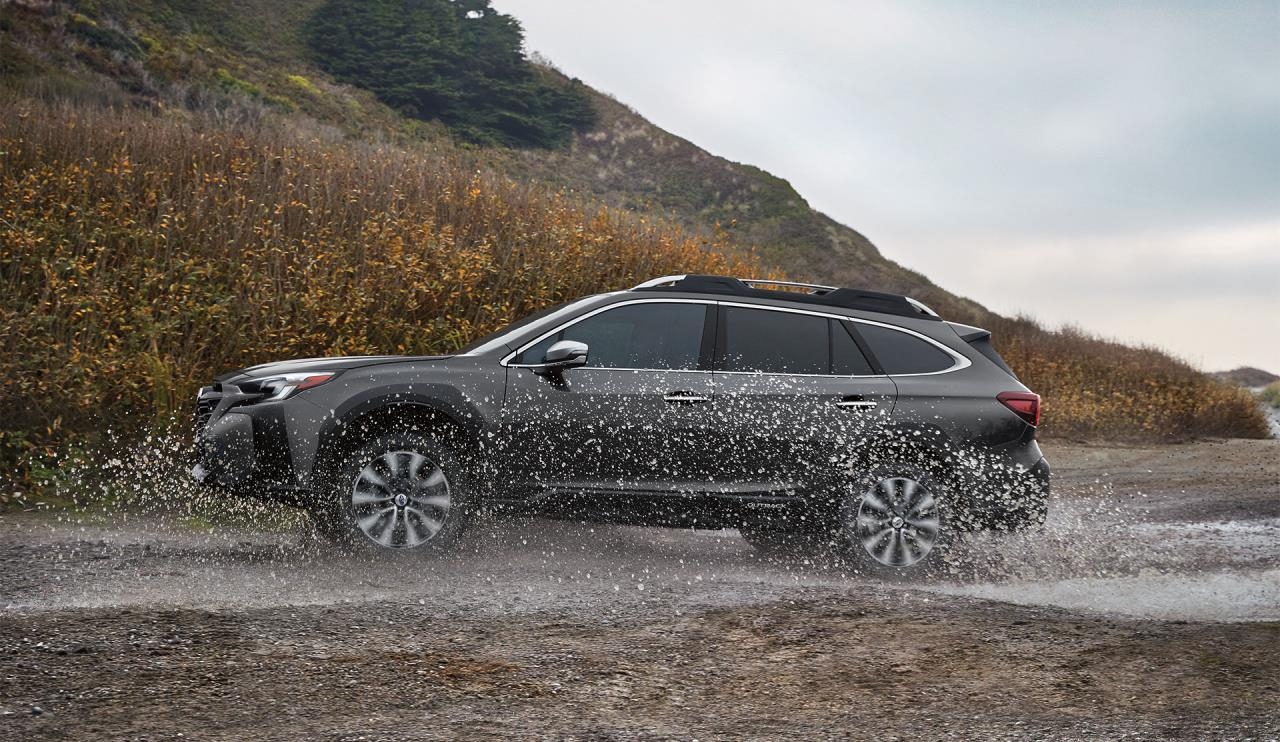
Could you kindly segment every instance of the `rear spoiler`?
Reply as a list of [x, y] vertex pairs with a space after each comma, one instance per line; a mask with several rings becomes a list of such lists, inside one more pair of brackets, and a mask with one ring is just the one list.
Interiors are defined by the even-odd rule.
[[948, 321], [946, 323], [955, 331], [960, 338], [1017, 381], [1016, 375], [995, 349], [990, 341], [992, 336], [991, 332], [981, 328]]
[[962, 340], [970, 343], [991, 337], [991, 332], [985, 329], [948, 321], [945, 323], [953, 328]]

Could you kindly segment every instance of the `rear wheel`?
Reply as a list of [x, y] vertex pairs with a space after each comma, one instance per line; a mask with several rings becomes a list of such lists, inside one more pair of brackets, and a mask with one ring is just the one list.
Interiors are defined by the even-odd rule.
[[924, 573], [939, 567], [950, 536], [945, 530], [946, 520], [943, 500], [945, 495], [939, 483], [923, 468], [909, 464], [890, 463], [878, 466], [864, 475], [843, 502], [840, 517], [840, 540], [846, 551], [858, 565], [872, 572], [898, 575]]
[[417, 549], [426, 550], [446, 548], [458, 539], [464, 524], [466, 509], [465, 490], [455, 458], [448, 446], [432, 437], [418, 433], [401, 432], [388, 434], [367, 442], [340, 461], [328, 494], [313, 512], [320, 531], [334, 540], [347, 545], [386, 549]]

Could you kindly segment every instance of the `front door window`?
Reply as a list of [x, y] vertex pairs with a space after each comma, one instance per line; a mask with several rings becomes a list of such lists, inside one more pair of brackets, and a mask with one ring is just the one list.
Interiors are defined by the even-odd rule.
[[589, 345], [588, 368], [676, 370], [694, 370], [699, 364], [707, 305], [690, 303], [642, 303], [614, 308], [589, 317], [542, 340], [524, 352], [517, 362], [527, 364], [540, 363], [548, 348], [556, 342], [563, 340], [579, 341]]

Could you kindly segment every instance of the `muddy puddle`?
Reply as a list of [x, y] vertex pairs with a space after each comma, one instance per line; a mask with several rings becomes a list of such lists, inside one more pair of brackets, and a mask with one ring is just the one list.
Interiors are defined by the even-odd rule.
[[[458, 553], [446, 556], [411, 553], [339, 553], [311, 536], [305, 519], [274, 514], [218, 525], [154, 508], [140, 514], [109, 510], [0, 516], [0, 607], [19, 610], [153, 606], [220, 610], [390, 602], [429, 606], [441, 615], [534, 613], [621, 614], [653, 609], [675, 615], [709, 608], [883, 590], [935, 595], [937, 600], [968, 598], [1132, 617], [1227, 622], [1280, 620], [1280, 482], [1273, 482], [1274, 468], [1256, 462], [1258, 445], [1205, 445], [1156, 450], [1067, 449], [1045, 528], [1031, 533], [972, 536], [952, 552], [953, 569], [945, 575], [901, 581], [874, 579], [825, 561], [763, 559], [734, 530], [706, 531], [606, 526], [537, 519], [489, 519], [479, 522]], [[1236, 476], [1232, 491], [1217, 490], [1225, 480], [1213, 472], [1243, 466], [1231, 457], [1249, 459], [1253, 478]]]

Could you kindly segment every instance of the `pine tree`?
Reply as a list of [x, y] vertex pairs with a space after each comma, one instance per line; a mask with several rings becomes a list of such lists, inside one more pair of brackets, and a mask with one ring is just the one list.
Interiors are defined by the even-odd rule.
[[371, 90], [383, 102], [409, 116], [425, 120], [439, 120], [464, 139], [485, 144], [552, 147], [567, 145], [573, 131], [594, 124], [595, 113], [581, 83], [555, 84], [539, 74], [523, 55], [524, 32], [516, 19], [490, 8], [489, 0], [329, 0], [317, 10], [308, 27], [308, 39], [319, 65], [344, 82]]

